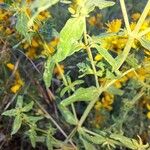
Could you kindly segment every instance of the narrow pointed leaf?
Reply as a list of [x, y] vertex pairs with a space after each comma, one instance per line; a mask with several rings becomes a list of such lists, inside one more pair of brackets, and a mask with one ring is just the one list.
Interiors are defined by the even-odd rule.
[[12, 110], [8, 110], [2, 113], [2, 115], [7, 116], [15, 116], [16, 114], [16, 109], [10, 109]]
[[99, 95], [99, 92], [97, 88], [95, 87], [91, 87], [87, 88], [81, 88], [76, 91], [75, 92], [75, 93], [61, 102], [61, 105], [66, 106], [78, 101], [91, 101], [95, 99], [98, 99]]
[[145, 39], [147, 38], [142, 37], [138, 39], [142, 46], [145, 48], [150, 51], [150, 40]]
[[55, 62], [53, 58], [52, 57], [48, 57], [48, 58], [45, 64], [45, 70], [43, 75], [43, 79], [45, 83], [46, 88], [49, 88], [51, 84], [51, 82], [53, 71], [55, 64]]
[[23, 96], [19, 95], [17, 98], [16, 107], [22, 108], [23, 104]]
[[96, 48], [100, 55], [104, 57], [105, 60], [107, 60], [107, 62], [113, 67], [111, 68], [115, 68], [116, 62], [115, 60], [107, 50], [102, 47], [98, 45], [94, 44], [93, 47]]
[[61, 113], [64, 118], [65, 118], [66, 122], [70, 123], [68, 124], [76, 125], [77, 124], [76, 120], [73, 115], [68, 108], [61, 105], [58, 106]]
[[37, 134], [35, 130], [34, 131], [34, 127], [32, 130], [31, 128], [28, 132], [29, 137], [33, 148], [37, 147], [36, 146], [36, 142]]
[[22, 112], [27, 112], [31, 110], [33, 108], [34, 102], [33, 101], [31, 102], [24, 107], [22, 108]]
[[20, 128], [22, 123], [22, 119], [20, 114], [18, 114], [15, 118], [13, 124], [11, 135], [15, 134], [16, 133], [17, 133]]

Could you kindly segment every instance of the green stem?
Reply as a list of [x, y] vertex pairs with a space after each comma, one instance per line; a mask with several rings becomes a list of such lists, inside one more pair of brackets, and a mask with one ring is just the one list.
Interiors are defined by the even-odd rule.
[[78, 127], [75, 127], [68, 136], [64, 142], [64, 143], [68, 143], [69, 140], [76, 134], [77, 128]]
[[144, 9], [143, 13], [142, 13], [140, 18], [139, 21], [138, 21], [136, 26], [133, 32], [134, 32], [135, 36], [136, 36], [136, 35], [139, 31], [148, 14], [150, 10], [150, 0], [148, 0], [148, 1]]
[[120, 0], [121, 7], [124, 19], [125, 25], [127, 29], [128, 33], [132, 32], [131, 31], [129, 23], [129, 21], [126, 8], [124, 0]]
[[[81, 128], [82, 125], [86, 119], [93, 107], [97, 101], [97, 99], [92, 100], [90, 103], [89, 103], [82, 116], [78, 123], [78, 129]], [[99, 95], [102, 95], [100, 94], [104, 91], [103, 90], [101, 87], [100, 90]]]
[[[55, 62], [58, 69], [62, 78], [65, 85], [66, 86], [68, 86], [68, 83], [65, 76], [64, 77], [64, 73], [63, 73], [61, 68], [59, 64], [56, 62]], [[77, 121], [78, 121], [75, 109], [74, 104], [72, 102], [71, 106], [74, 116], [76, 120]], [[69, 95], [70, 95], [70, 94], [69, 93]]]
[[96, 68], [94, 62], [94, 61], [91, 50], [88, 44], [87, 34], [85, 33], [87, 33], [86, 28], [86, 24], [85, 22], [84, 36], [84, 40], [86, 47], [87, 53], [91, 63], [93, 71], [94, 71], [95, 80], [96, 84], [96, 87], [99, 88], [100, 86], [99, 85], [97, 73]]
[[[150, 9], [150, 0], [148, 0], [148, 1], [140, 18], [135, 28], [129, 35], [129, 37], [125, 47], [122, 53], [117, 65], [116, 66], [114, 70], [117, 70], [115, 71], [119, 70], [119, 69], [125, 61], [128, 56], [128, 55], [130, 51], [135, 38], [136, 38], [139, 31], [148, 13]], [[126, 19], [126, 16], [124, 16], [124, 19]], [[122, 0], [121, 1], [123, 4]], [[124, 11], [123, 9], [122, 11]], [[125, 15], [124, 13], [123, 15]]]

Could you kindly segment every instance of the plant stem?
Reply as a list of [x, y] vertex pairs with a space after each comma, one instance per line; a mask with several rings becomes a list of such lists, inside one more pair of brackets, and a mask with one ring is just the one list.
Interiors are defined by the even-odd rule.
[[64, 143], [68, 143], [68, 142], [75, 134], [77, 130], [77, 127], [75, 127], [68, 136], [64, 142]]
[[[62, 78], [65, 85], [66, 86], [68, 86], [68, 83], [64, 75], [60, 66], [57, 62], [55, 62], [58, 69]], [[72, 102], [71, 106], [74, 116], [76, 120], [77, 121], [78, 121], [75, 109], [74, 104]]]
[[[136, 38], [139, 31], [148, 13], [150, 9], [150, 0], [148, 0], [148, 1], [140, 18], [135, 28], [129, 35], [129, 37], [125, 47], [122, 53], [117, 65], [115, 69], [116, 71], [119, 70], [119, 69], [126, 59], [127, 58], [130, 51], [135, 38]], [[119, 0], [123, 3], [123, 0]], [[124, 19], [126, 19], [126, 16], [124, 16]], [[125, 15], [124, 12], [123, 15]], [[122, 11], [124, 11], [123, 9]]]
[[[86, 119], [91, 110], [97, 101], [97, 99], [92, 100], [90, 103], [89, 103], [82, 116], [80, 120], [79, 121], [78, 126], [78, 130], [80, 128]], [[100, 94], [101, 96], [102, 91], [103, 93], [103, 88], [100, 88], [99, 96]]]
[[149, 33], [150, 32], [150, 28], [147, 28], [147, 29], [138, 33], [138, 37], [141, 37]]
[[140, 18], [139, 21], [138, 21], [136, 26], [133, 32], [134, 32], [135, 36], [139, 31], [140, 29], [148, 14], [150, 10], [150, 0], [148, 0], [148, 1], [144, 9], [143, 13], [142, 13]]
[[124, 0], [120, 0], [121, 7], [124, 19], [125, 25], [127, 29], [128, 33], [132, 32], [131, 31], [130, 24], [129, 26], [129, 21], [126, 8]]
[[[86, 32], [87, 34], [86, 28], [86, 24], [85, 22], [84, 36], [84, 40], [86, 47], [87, 53], [91, 63], [93, 71], [94, 71], [95, 80], [96, 84], [96, 87], [99, 88], [100, 86], [99, 85], [98, 78], [96, 74], [97, 74], [96, 68], [94, 62], [91, 50], [89, 46], [88, 45], [88, 41], [87, 36]], [[86, 23], [86, 20], [85, 21]]]

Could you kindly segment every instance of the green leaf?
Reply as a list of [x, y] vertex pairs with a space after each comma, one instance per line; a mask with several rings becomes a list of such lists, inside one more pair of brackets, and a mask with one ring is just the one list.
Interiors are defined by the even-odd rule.
[[114, 95], [119, 95], [120, 96], [124, 94], [124, 91], [117, 88], [113, 86], [111, 86], [107, 89], [107, 93], [108, 92]]
[[138, 61], [135, 57], [134, 55], [129, 55], [126, 60], [126, 61], [131, 67], [136, 68], [138, 67]]
[[17, 133], [21, 126], [22, 122], [22, 118], [20, 114], [18, 114], [15, 118], [13, 124], [11, 135], [15, 134], [16, 133]]
[[16, 114], [16, 109], [10, 109], [12, 110], [8, 110], [2, 113], [2, 115], [7, 116], [15, 116]]
[[48, 131], [46, 139], [46, 143], [48, 150], [53, 150], [53, 146], [51, 142], [52, 141], [52, 137], [50, 136], [52, 136], [50, 132], [51, 131]]
[[75, 90], [75, 86], [81, 84], [85, 82], [82, 80], [77, 80], [69, 84], [69, 86], [64, 87], [61, 92], [60, 95], [62, 98], [66, 92], [71, 90], [74, 91]]
[[31, 27], [33, 25], [34, 21], [39, 14], [43, 11], [48, 9], [50, 7], [58, 2], [60, 0], [44, 0], [38, 1], [40, 0], [37, 0], [33, 1], [30, 8], [33, 13], [32, 17], [31, 18], [28, 23], [28, 27]]
[[90, 1], [94, 1], [93, 2], [97, 8], [98, 7], [100, 9], [102, 9], [113, 6], [115, 3], [116, 2], [104, 0], [92, 0]]
[[28, 135], [30, 139], [33, 149], [34, 148], [36, 147], [36, 142], [37, 134], [34, 128], [32, 128], [28, 131]]
[[45, 70], [43, 75], [43, 79], [45, 83], [46, 88], [49, 88], [51, 84], [51, 82], [54, 66], [55, 68], [55, 63], [54, 59], [50, 56], [50, 58], [49, 56], [45, 64], [45, 68], [44, 66]]
[[34, 103], [32, 100], [31, 102], [22, 108], [22, 112], [26, 112], [30, 111], [33, 107]]
[[95, 87], [90, 87], [88, 88], [79, 88], [78, 91], [77, 89], [73, 95], [67, 98], [61, 102], [61, 105], [66, 106], [78, 101], [91, 101], [95, 99], [98, 99], [99, 95], [99, 92], [97, 88]]
[[79, 50], [82, 46], [81, 47], [79, 46], [78, 41], [81, 37], [84, 31], [85, 23], [85, 18], [83, 17], [79, 17], [77, 18], [72, 18], [68, 20], [63, 28], [60, 33], [60, 42], [58, 43], [56, 57], [57, 62], [63, 61], [65, 58], [71, 55], [75, 52]]
[[125, 146], [131, 149], [136, 149], [137, 148], [133, 143], [132, 139], [129, 138], [122, 135], [116, 134], [111, 134], [110, 137], [111, 138], [120, 142]]
[[115, 60], [107, 50], [100, 46], [96, 44], [95, 43], [92, 47], [96, 48], [100, 55], [104, 57], [105, 61], [106, 59], [107, 61], [112, 67], [113, 68], [115, 68], [116, 64], [116, 61]]
[[83, 138], [82, 137], [81, 135], [80, 138], [82, 141], [84, 145], [85, 150], [95, 150], [97, 149], [93, 146], [95, 145], [93, 145]]
[[80, 130], [79, 132], [82, 137], [95, 144], [104, 144], [102, 143], [106, 142], [107, 139], [104, 137], [100, 135], [94, 136], [91, 135], [87, 133], [81, 129]]
[[98, 7], [99, 9], [103, 9], [114, 5], [115, 3], [115, 2], [103, 0], [87, 0], [85, 4], [85, 6], [88, 12], [89, 13], [95, 9], [95, 7]]
[[142, 46], [148, 50], [150, 51], [150, 40], [148, 40], [144, 37], [142, 37], [138, 39]]
[[22, 108], [23, 104], [23, 96], [19, 95], [17, 98], [16, 107], [17, 109], [17, 107]]
[[42, 117], [44, 116], [29, 116], [28, 114], [27, 119], [27, 121], [30, 122], [36, 123], [38, 121], [44, 118]]
[[21, 11], [23, 12], [19, 12], [17, 16], [17, 20], [16, 27], [17, 31], [23, 36], [24, 36], [27, 41], [31, 43], [31, 40], [32, 34], [29, 32], [27, 24], [28, 22], [28, 18], [26, 14], [24, 13], [26, 12]]
[[58, 107], [62, 115], [65, 119], [67, 123], [74, 125], [78, 124], [77, 123], [76, 120], [73, 115], [68, 108], [65, 107], [61, 105], [58, 106]]

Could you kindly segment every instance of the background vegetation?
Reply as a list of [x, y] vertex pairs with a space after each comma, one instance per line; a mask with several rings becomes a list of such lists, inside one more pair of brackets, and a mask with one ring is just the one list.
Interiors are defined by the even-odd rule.
[[84, 150], [128, 150], [126, 149], [141, 150], [150, 149], [149, 145], [150, 141], [150, 37], [150, 0], [114, 0], [110, 1], [102, 0], [40, 0], [0, 0], [0, 101], [0, 149], [10, 150], [25, 149], [50, 150], [54, 149], [69, 150], [83, 149]]

